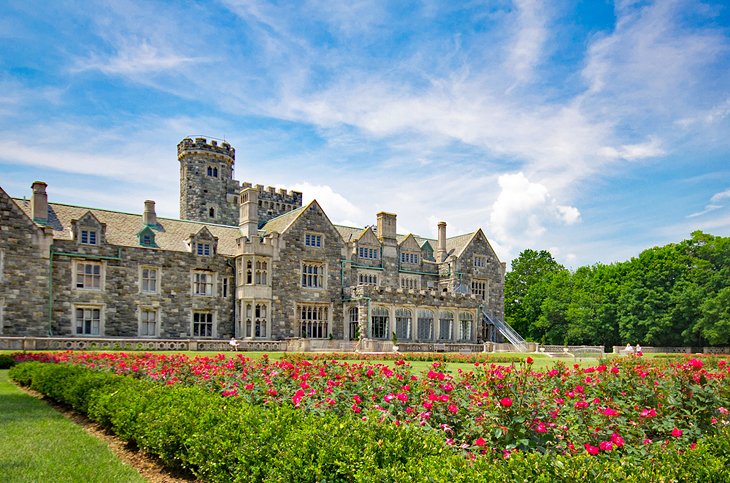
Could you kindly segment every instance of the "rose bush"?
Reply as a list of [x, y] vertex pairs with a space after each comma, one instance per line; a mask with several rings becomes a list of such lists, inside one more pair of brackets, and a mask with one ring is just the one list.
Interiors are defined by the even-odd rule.
[[279, 361], [249, 359], [245, 355], [189, 358], [185, 355], [65, 352], [50, 354], [18, 354], [15, 359], [61, 362], [173, 386], [198, 386], [228, 398], [239, 398], [252, 405], [264, 407], [288, 406], [309, 414], [349, 415], [396, 426], [417, 426], [436, 434], [457, 452], [472, 456], [497, 452], [507, 457], [520, 450], [565, 455], [584, 453], [609, 457], [648, 454], [652, 446], [671, 442], [687, 447], [727, 426], [730, 403], [729, 368], [725, 359], [718, 357], [692, 357], [670, 360], [652, 360], [639, 357], [613, 359], [585, 369], [558, 363], [550, 370], [532, 371], [531, 360], [509, 365], [475, 362], [472, 370], [452, 374], [442, 362], [434, 362], [427, 373], [414, 374], [406, 360], [396, 359], [392, 366], [378, 363], [339, 361], [321, 357], [313, 361], [297, 357]]

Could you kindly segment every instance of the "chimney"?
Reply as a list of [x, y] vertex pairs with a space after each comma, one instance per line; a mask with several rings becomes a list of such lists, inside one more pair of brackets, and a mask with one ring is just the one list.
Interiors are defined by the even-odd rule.
[[443, 262], [446, 257], [446, 222], [442, 221], [438, 223], [438, 241], [436, 255], [436, 260], [439, 262]]
[[46, 191], [47, 183], [40, 181], [35, 181], [32, 185], [31, 210], [31, 214], [34, 222], [44, 225], [48, 225], [48, 200]]
[[243, 189], [240, 193], [240, 209], [239, 226], [241, 235], [247, 237], [251, 240], [258, 235], [258, 221], [259, 223], [258, 206], [259, 191], [258, 184], [256, 188], [250, 187]]
[[157, 221], [155, 209], [155, 201], [151, 200], [145, 200], [144, 205], [143, 220], [143, 224], [147, 226], [157, 226]]
[[386, 239], [396, 239], [396, 216], [398, 215], [384, 212], [379, 212], [377, 215], [377, 235], [380, 240]]

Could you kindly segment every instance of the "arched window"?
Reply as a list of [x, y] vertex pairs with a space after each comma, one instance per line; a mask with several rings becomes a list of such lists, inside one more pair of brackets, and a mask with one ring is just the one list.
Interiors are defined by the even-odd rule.
[[383, 307], [376, 307], [372, 310], [371, 321], [371, 337], [375, 339], [383, 339], [388, 338], [388, 330], [389, 314], [387, 309]]
[[472, 341], [472, 334], [473, 318], [471, 313], [465, 312], [461, 312], [459, 315], [460, 326], [459, 335], [460, 340], [468, 341]]
[[412, 314], [410, 310], [406, 309], [397, 309], [395, 313], [396, 328], [395, 332], [398, 339], [403, 340], [409, 340], [411, 337], [411, 332]]
[[267, 337], [267, 306], [264, 304], [256, 304], [255, 309], [255, 337]]
[[251, 260], [247, 260], [246, 265], [246, 284], [253, 284], [253, 263]]
[[263, 285], [267, 284], [267, 278], [268, 265], [266, 261], [256, 261], [256, 284]]
[[439, 319], [439, 340], [452, 340], [452, 328], [454, 320], [453, 313], [448, 311], [441, 311]]
[[433, 328], [434, 316], [432, 311], [428, 310], [419, 310], [418, 313], [418, 331], [417, 335], [419, 340], [433, 340]]
[[250, 304], [246, 304], [244, 326], [245, 324], [244, 333], [244, 337], [251, 337], [253, 329], [252, 324], [252, 304], [248, 303]]
[[355, 340], [359, 339], [360, 334], [359, 333], [359, 312], [358, 307], [352, 307], [349, 311], [349, 340]]
[[209, 217], [211, 218], [215, 218], [215, 208], [211, 207], [209, 209]]

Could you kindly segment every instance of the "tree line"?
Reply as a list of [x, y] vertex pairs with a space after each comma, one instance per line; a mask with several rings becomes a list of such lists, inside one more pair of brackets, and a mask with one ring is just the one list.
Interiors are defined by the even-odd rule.
[[524, 250], [512, 263], [512, 270], [505, 276], [505, 314], [507, 322], [526, 339], [544, 344], [573, 345], [600, 345], [609, 346], [639, 343], [646, 346], [730, 346], [730, 239], [695, 231], [688, 240], [645, 250], [639, 256], [623, 262], [584, 266], [572, 272], [556, 261], [548, 251]]

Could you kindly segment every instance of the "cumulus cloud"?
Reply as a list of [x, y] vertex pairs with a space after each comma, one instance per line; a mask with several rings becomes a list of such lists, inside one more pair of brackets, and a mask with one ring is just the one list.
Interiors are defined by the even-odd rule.
[[490, 225], [500, 241], [510, 244], [534, 245], [546, 231], [548, 226], [556, 224], [572, 225], [580, 221], [580, 212], [576, 207], [559, 204], [555, 198], [550, 194], [547, 187], [542, 184], [530, 181], [522, 172], [507, 174], [500, 176], [498, 181], [500, 192], [492, 207], [490, 218]]
[[358, 219], [361, 215], [361, 210], [342, 195], [336, 192], [328, 185], [317, 185], [306, 182], [302, 182], [291, 186], [290, 189], [303, 192], [303, 202], [305, 205], [315, 199], [325, 211], [332, 222], [336, 224], [351, 225], [359, 226], [351, 220]]

